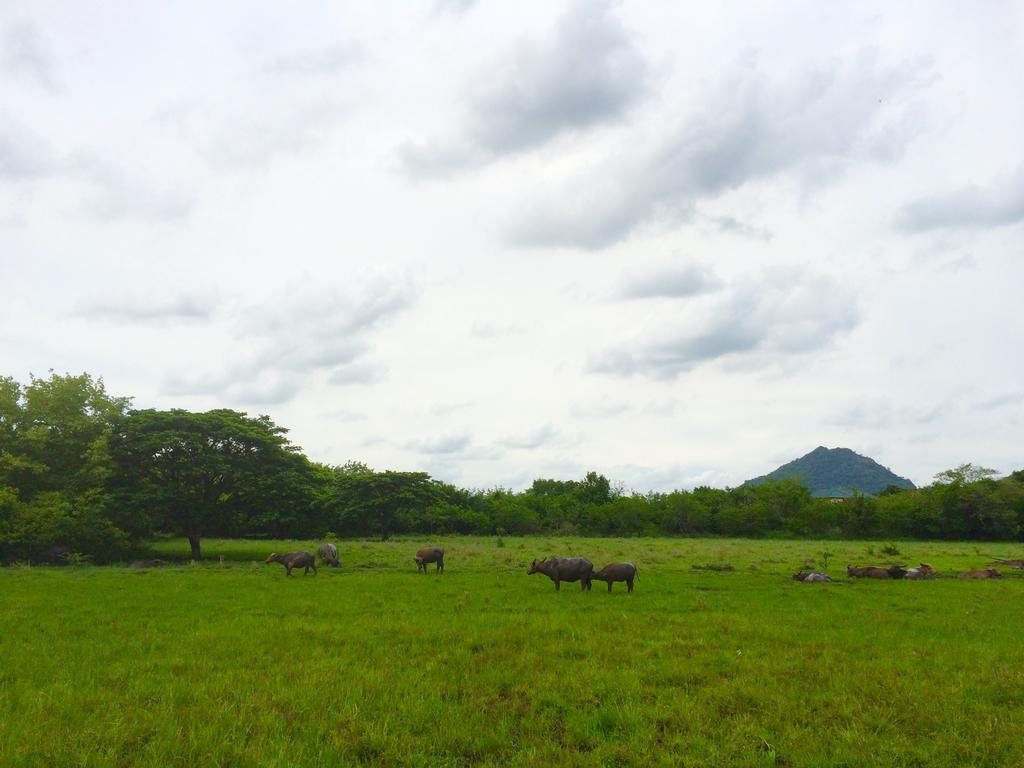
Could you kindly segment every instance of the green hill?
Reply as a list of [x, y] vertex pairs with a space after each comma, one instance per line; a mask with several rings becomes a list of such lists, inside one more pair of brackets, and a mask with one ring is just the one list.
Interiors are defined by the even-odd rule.
[[802, 481], [811, 491], [813, 495], [821, 497], [842, 497], [851, 496], [854, 490], [868, 494], [876, 494], [890, 485], [907, 489], [916, 488], [911, 481], [897, 475], [868, 457], [862, 456], [847, 448], [830, 449], [820, 446], [806, 455], [783, 465], [769, 474], [746, 481], [743, 485], [756, 485], [771, 479], [783, 479], [790, 478]]

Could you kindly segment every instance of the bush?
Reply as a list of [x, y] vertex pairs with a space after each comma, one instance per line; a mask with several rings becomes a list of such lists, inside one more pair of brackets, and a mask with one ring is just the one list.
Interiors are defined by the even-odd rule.
[[113, 524], [104, 513], [102, 498], [87, 493], [73, 502], [58, 492], [41, 492], [28, 503], [17, 500], [10, 488], [0, 489], [0, 559], [5, 561], [52, 562], [67, 562], [70, 555], [105, 562], [120, 558], [128, 552], [130, 545], [127, 535]]

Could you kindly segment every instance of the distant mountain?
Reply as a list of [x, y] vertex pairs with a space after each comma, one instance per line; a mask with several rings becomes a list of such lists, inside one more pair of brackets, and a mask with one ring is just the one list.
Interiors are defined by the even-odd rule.
[[868, 494], [876, 494], [891, 485], [907, 489], [916, 488], [911, 481], [897, 475], [868, 457], [862, 456], [849, 449], [843, 448], [830, 449], [820, 446], [807, 455], [783, 465], [769, 474], [746, 481], [743, 485], [756, 485], [771, 479], [797, 479], [804, 483], [816, 497], [844, 497], [853, 495], [853, 490]]

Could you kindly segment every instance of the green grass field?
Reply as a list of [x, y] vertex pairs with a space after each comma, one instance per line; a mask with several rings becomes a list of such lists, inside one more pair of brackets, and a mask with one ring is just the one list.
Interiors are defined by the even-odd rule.
[[[142, 570], [118, 567], [0, 568], [0, 766], [344, 766], [349, 765], [490, 766], [1013, 766], [1024, 765], [1024, 578], [1009, 570], [1003, 581], [850, 581], [845, 578], [846, 563], [930, 562], [946, 576], [1003, 557], [1022, 557], [1022, 546], [947, 542], [899, 543], [900, 555], [879, 555], [880, 543], [666, 539], [567, 539], [506, 537], [377, 542], [340, 541], [342, 568], [286, 579], [281, 565], [260, 563], [270, 551], [315, 546], [309, 542], [204, 541], [206, 563]], [[635, 594], [567, 583], [557, 595], [547, 577], [524, 573], [534, 556], [587, 555], [596, 565], [630, 559], [640, 567]], [[411, 554], [426, 542], [446, 547], [446, 574], [417, 574]], [[826, 550], [835, 584], [801, 585], [788, 577], [807, 562], [819, 566]], [[157, 557], [186, 558], [184, 540], [156, 544]], [[693, 568], [728, 564], [732, 571]]]

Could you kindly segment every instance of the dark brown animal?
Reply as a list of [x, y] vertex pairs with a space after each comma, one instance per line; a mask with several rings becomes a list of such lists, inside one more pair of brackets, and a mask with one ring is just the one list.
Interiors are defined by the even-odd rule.
[[589, 591], [591, 587], [591, 580], [593, 572], [593, 565], [588, 559], [581, 557], [568, 558], [554, 557], [538, 561], [534, 560], [527, 574], [542, 573], [546, 575], [554, 582], [556, 591], [560, 591], [560, 585], [562, 581], [571, 582], [580, 581], [582, 591]]
[[426, 566], [430, 563], [436, 563], [436, 571], [443, 574], [444, 568], [444, 549], [436, 547], [425, 547], [417, 551], [414, 560], [417, 563], [418, 571], [422, 570], [425, 574], [427, 570]]
[[43, 552], [39, 556], [34, 562], [45, 564], [64, 565], [68, 564], [71, 553], [70, 547], [63, 545], [55, 545], [48, 548]]
[[996, 568], [990, 568], [988, 569], [976, 570], [963, 573], [959, 575], [959, 578], [964, 579], [996, 579], [1003, 578], [1001, 573]]
[[591, 574], [591, 579], [603, 581], [607, 583], [609, 594], [612, 590], [613, 582], [620, 581], [624, 581], [627, 586], [627, 591], [631, 593], [633, 590], [633, 584], [637, 571], [636, 567], [631, 563], [614, 563], [606, 566], [600, 570]]
[[307, 575], [311, 567], [315, 575], [317, 572], [314, 555], [307, 551], [298, 551], [280, 554], [272, 553], [265, 562], [277, 562], [282, 564], [286, 570], [286, 575], [290, 577], [293, 568], [304, 568], [304, 575]]
[[906, 570], [900, 566], [894, 565], [887, 568], [878, 566], [848, 566], [847, 571], [849, 577], [863, 578], [898, 579], [903, 578], [906, 574]]
[[997, 560], [993, 565], [999, 565], [1016, 569], [1024, 569], [1024, 560]]
[[164, 562], [159, 559], [154, 559], [152, 560], [140, 560], [129, 563], [128, 568], [145, 569], [164, 566]]

